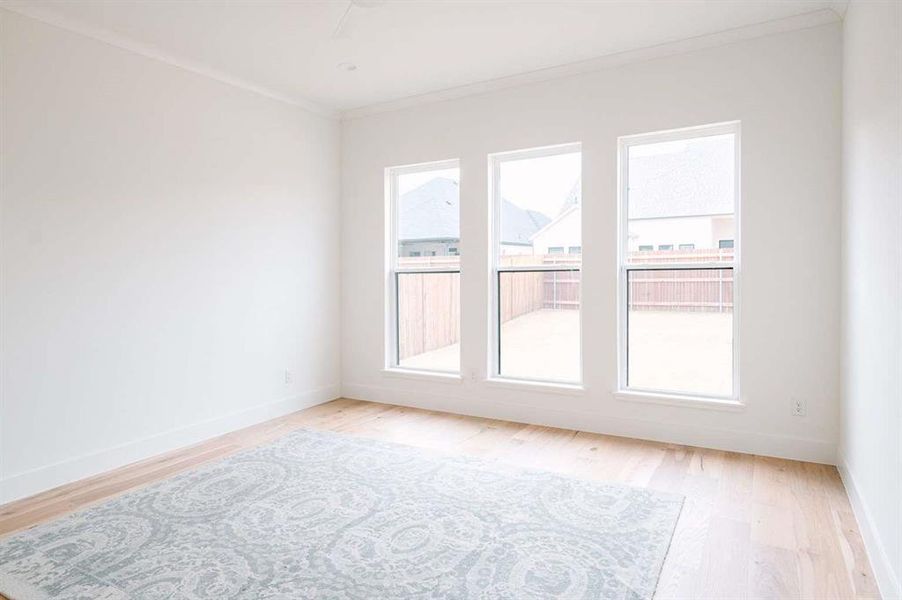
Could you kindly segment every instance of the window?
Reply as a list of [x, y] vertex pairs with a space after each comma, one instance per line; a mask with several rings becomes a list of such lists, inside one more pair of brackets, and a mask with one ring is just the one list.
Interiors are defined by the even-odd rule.
[[652, 251], [654, 250], [654, 246], [652, 245], [639, 245], [638, 247], [638, 251]]
[[390, 367], [439, 372], [460, 372], [460, 280], [459, 169], [457, 161], [440, 162], [387, 169], [389, 193], [388, 213], [388, 299], [386, 364]]
[[492, 268], [493, 344], [491, 373], [496, 377], [556, 382], [577, 383], [581, 381], [580, 295], [581, 288], [581, 152], [578, 143], [563, 146], [490, 155], [493, 197]]
[[[739, 188], [739, 123], [620, 138], [621, 185], [620, 306], [620, 388], [625, 390], [716, 399], [738, 400], [738, 318], [738, 247], [734, 249], [733, 240], [738, 240]], [[693, 244], [679, 244], [679, 249], [693, 252], [646, 253], [650, 245], [637, 242], [657, 237], [695, 239]], [[658, 250], [672, 250], [672, 244], [658, 244]]]

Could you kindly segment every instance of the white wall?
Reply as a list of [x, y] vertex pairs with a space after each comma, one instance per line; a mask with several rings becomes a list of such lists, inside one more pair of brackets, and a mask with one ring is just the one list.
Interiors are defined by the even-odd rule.
[[839, 464], [884, 598], [902, 597], [902, 407], [902, 201], [902, 4], [894, 2], [851, 2], [845, 21], [843, 141], [844, 152], [843, 335], [841, 420]]
[[[584, 429], [829, 462], [834, 461], [838, 424], [840, 242], [841, 32], [839, 22], [827, 25], [525, 86], [358, 118], [342, 123], [343, 290], [342, 389], [346, 396]], [[617, 136], [733, 120], [742, 120], [743, 225], [741, 353], [742, 397], [748, 407], [738, 412], [624, 401], [613, 397], [617, 375], [616, 263], [617, 229]], [[488, 320], [487, 153], [580, 141], [583, 149], [583, 336], [585, 391], [566, 393], [505, 387], [485, 382]], [[464, 382], [414, 380], [383, 374], [384, 278], [384, 167], [449, 158], [461, 160], [462, 350]], [[791, 417], [791, 398], [807, 400], [807, 417]]]
[[[0, 391], [0, 497], [2, 502], [339, 395], [339, 287], [338, 124], [286, 104], [0, 9], [2, 53], [0, 88], [2, 260], [2, 381]], [[284, 369], [293, 370], [293, 382], [284, 383]]]

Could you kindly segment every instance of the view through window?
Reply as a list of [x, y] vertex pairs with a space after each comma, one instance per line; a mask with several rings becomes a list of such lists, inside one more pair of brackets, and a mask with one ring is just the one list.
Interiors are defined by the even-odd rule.
[[737, 125], [730, 124], [681, 133], [625, 138], [621, 148], [621, 163], [626, 167], [624, 192], [625, 212], [621, 274], [626, 309], [624, 325], [625, 385], [630, 389], [726, 398], [735, 397], [734, 324], [734, 298], [737, 189], [736, 164]]
[[393, 365], [414, 370], [456, 372], [460, 370], [460, 225], [459, 169], [455, 161], [389, 169], [393, 226], [392, 273], [394, 316]]
[[495, 374], [504, 377], [544, 381], [577, 382], [581, 380], [580, 307], [582, 235], [581, 226], [581, 153], [578, 144], [561, 147], [502, 154], [492, 157], [494, 196], [494, 286], [496, 330], [495, 338], [496, 357]]

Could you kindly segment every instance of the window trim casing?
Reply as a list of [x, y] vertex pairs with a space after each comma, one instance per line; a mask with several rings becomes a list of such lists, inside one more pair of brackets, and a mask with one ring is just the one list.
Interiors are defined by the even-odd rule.
[[[640, 401], [647, 397], [653, 399], [658, 403], [689, 406], [695, 405], [716, 407], [733, 406], [741, 409], [745, 404], [741, 394], [740, 373], [741, 271], [741, 122], [739, 120], [618, 137], [618, 186], [617, 297], [617, 318], [618, 322], [617, 351], [618, 375], [615, 396], [623, 400]], [[734, 249], [732, 262], [678, 263], [645, 263], [634, 265], [628, 265], [628, 164], [627, 153], [630, 146], [721, 135], [734, 134]], [[731, 269], [733, 278], [732, 349], [732, 394], [728, 397], [641, 388], [628, 387], [628, 270], [682, 269]]]
[[[385, 236], [383, 284], [384, 288], [384, 325], [383, 372], [394, 372], [422, 377], [459, 378], [462, 370], [452, 371], [433, 369], [421, 369], [401, 366], [399, 359], [398, 276], [407, 273], [460, 273], [460, 263], [456, 269], [445, 266], [437, 267], [405, 268], [398, 267], [398, 220], [399, 216], [396, 194], [399, 176], [415, 173], [451, 169], [457, 169], [460, 176], [460, 160], [456, 158], [387, 167], [384, 171], [385, 217]], [[458, 258], [464, 247], [464, 241], [461, 236], [458, 246]]]
[[[488, 310], [488, 354], [486, 358], [487, 382], [500, 384], [509, 383], [516, 385], [555, 387], [568, 390], [582, 390], [584, 379], [584, 341], [582, 306], [582, 259], [578, 268], [565, 265], [554, 265], [522, 266], [499, 268], [501, 241], [501, 186], [500, 165], [505, 161], [545, 157], [580, 152], [580, 185], [583, 177], [582, 150], [582, 141], [492, 153], [488, 154], [489, 231], [488, 276], [489, 299]], [[575, 381], [567, 380], [530, 378], [501, 375], [500, 368], [501, 338], [500, 333], [500, 274], [507, 272], [537, 272], [542, 271], [576, 271], [580, 273], [579, 341], [579, 379]], [[582, 217], [580, 223], [581, 238], [584, 233]]]

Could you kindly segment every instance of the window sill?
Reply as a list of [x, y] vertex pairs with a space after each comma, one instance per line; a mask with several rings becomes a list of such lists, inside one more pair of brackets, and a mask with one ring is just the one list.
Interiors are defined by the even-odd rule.
[[394, 367], [382, 369], [382, 374], [387, 377], [444, 383], [460, 383], [463, 381], [462, 376], [458, 373], [409, 369]]
[[745, 404], [737, 400], [712, 398], [693, 396], [629, 390], [618, 390], [612, 394], [617, 400], [694, 408], [718, 410], [737, 412], [745, 410]]
[[484, 379], [485, 384], [492, 387], [514, 389], [522, 391], [543, 392], [571, 395], [583, 395], [586, 389], [580, 384], [556, 383], [557, 382], [522, 380], [511, 378], [495, 377]]

